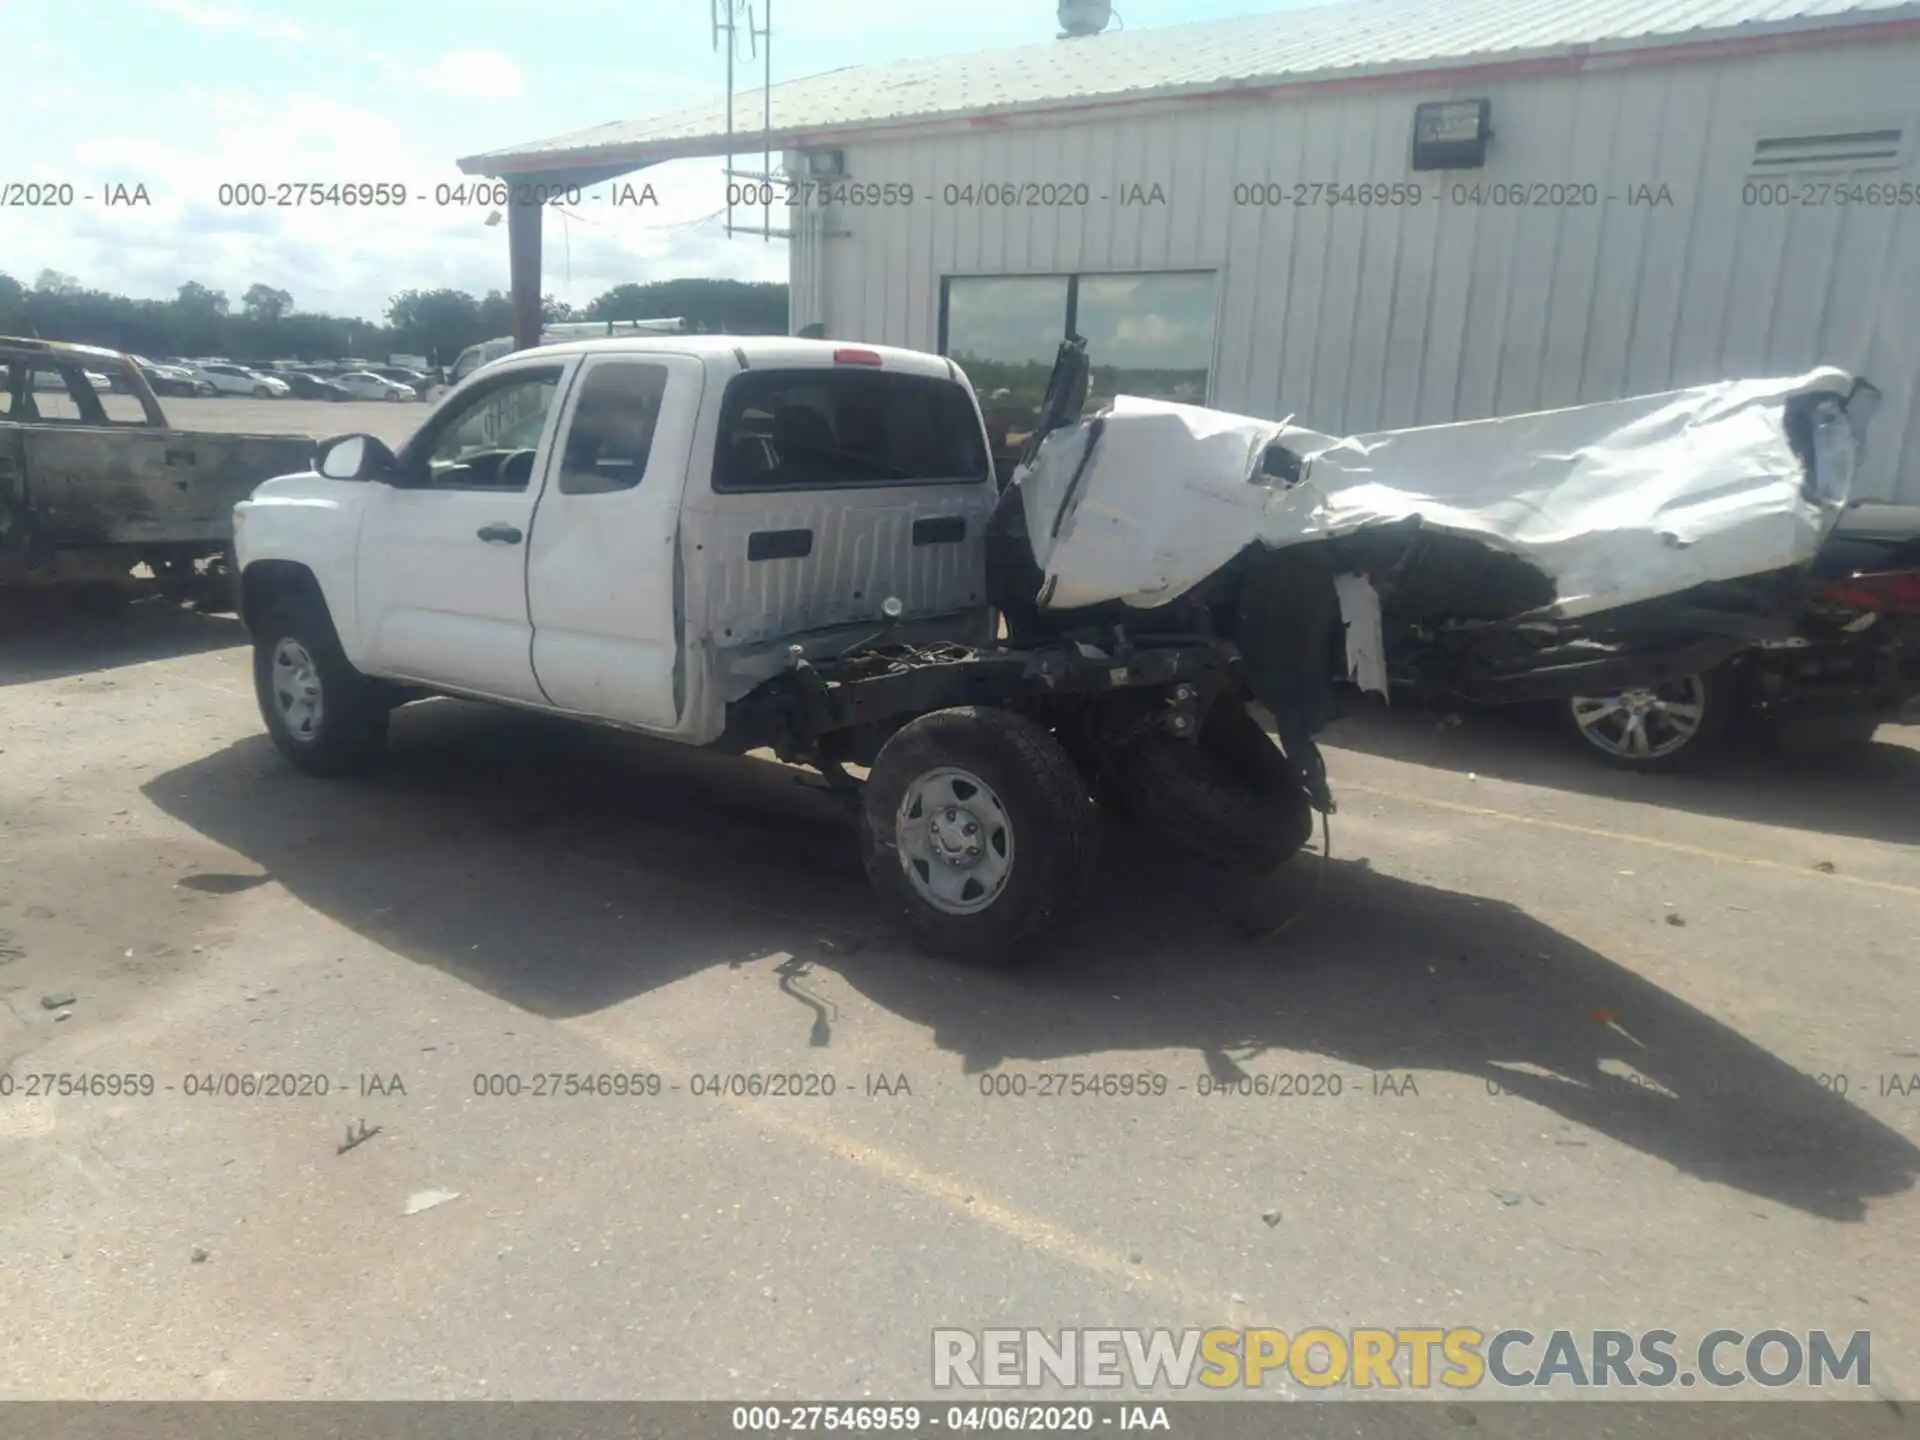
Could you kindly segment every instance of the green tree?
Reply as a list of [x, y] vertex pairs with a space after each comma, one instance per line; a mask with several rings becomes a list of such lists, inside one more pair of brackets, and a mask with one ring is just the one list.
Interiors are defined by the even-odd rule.
[[[226, 294], [196, 281], [181, 284], [172, 299], [138, 299], [87, 288], [75, 277], [46, 269], [30, 287], [0, 272], [0, 332], [87, 343], [149, 356], [225, 354], [241, 361], [335, 359], [354, 353], [372, 358], [395, 353], [422, 353], [438, 364], [449, 364], [469, 345], [513, 333], [511, 297], [496, 289], [481, 297], [453, 289], [405, 290], [389, 301], [385, 322], [297, 311], [289, 293], [263, 285], [250, 286], [234, 314]], [[581, 313], [548, 296], [543, 307], [547, 320], [684, 316], [710, 329], [747, 333], [785, 333], [786, 286], [689, 279], [618, 286]]]
[[256, 282], [244, 294], [241, 301], [243, 313], [250, 319], [272, 322], [278, 320], [293, 309], [293, 298], [289, 292]]
[[28, 328], [28, 291], [12, 276], [0, 271], [0, 334], [20, 334]]
[[393, 353], [423, 354], [436, 364], [448, 364], [465, 347], [486, 338], [479, 303], [467, 292], [444, 288], [431, 290], [406, 290], [393, 297], [388, 306], [387, 317], [393, 338]]
[[176, 303], [183, 311], [211, 316], [226, 316], [229, 311], [229, 301], [225, 292], [210, 289], [198, 282], [189, 281], [178, 288]]
[[788, 300], [786, 284], [686, 278], [656, 282], [619, 284], [587, 305], [584, 318], [620, 320], [660, 318], [685, 318], [710, 331], [746, 334], [786, 334], [788, 329]]

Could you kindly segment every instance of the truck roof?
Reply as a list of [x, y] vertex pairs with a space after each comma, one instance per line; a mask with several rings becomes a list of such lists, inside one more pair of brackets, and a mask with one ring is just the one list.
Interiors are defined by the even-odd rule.
[[131, 363], [125, 354], [111, 349], [67, 342], [51, 341], [22, 337], [0, 336], [0, 357], [34, 358], [43, 357], [73, 361], [102, 361], [126, 364]]
[[[610, 337], [568, 341], [538, 346], [538, 354], [680, 354], [706, 359], [730, 356], [744, 357], [747, 369], [784, 366], [830, 366], [836, 363], [836, 352], [860, 352], [878, 357], [884, 370], [949, 379], [958, 373], [944, 357], [902, 348], [853, 342], [776, 336], [685, 335], [637, 333]], [[516, 351], [501, 360], [524, 356], [534, 352]]]

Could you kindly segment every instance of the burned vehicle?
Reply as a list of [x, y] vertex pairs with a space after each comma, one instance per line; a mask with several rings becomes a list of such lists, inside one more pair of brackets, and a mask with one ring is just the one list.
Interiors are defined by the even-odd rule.
[[[1039, 419], [1005, 488], [997, 483], [980, 406], [963, 372], [939, 355], [802, 338], [655, 335], [541, 346], [492, 362], [456, 385], [398, 454], [368, 434], [323, 443], [312, 471], [270, 480], [235, 509], [236, 548], [259, 707], [269, 736], [296, 768], [324, 777], [376, 764], [395, 708], [429, 695], [478, 699], [739, 754], [762, 749], [819, 772], [856, 821], [866, 870], [881, 901], [929, 951], [1001, 962], [1034, 953], [1072, 913], [1098, 863], [1104, 817], [1122, 813], [1185, 852], [1252, 873], [1299, 852], [1334, 802], [1314, 736], [1334, 710], [1333, 657], [1365, 688], [1384, 689], [1382, 616], [1413, 617], [1461, 643], [1488, 684], [1573, 688], [1600, 673], [1647, 684], [1673, 666], [1716, 662], [1777, 624], [1777, 592], [1794, 586], [1846, 493], [1867, 392], [1837, 372], [1740, 391], [1522, 418], [1511, 435], [1463, 425], [1345, 441], [1217, 411], [1124, 398], [1088, 417], [1085, 343], [1062, 345]], [[1608, 479], [1636, 481], [1600, 507], [1566, 454], [1641, 425], [1641, 442], [1606, 461]]]
[[[310, 437], [186, 432], [171, 426], [135, 360], [109, 349], [0, 336], [0, 595], [22, 587], [60, 587], [112, 600], [144, 588], [163, 590], [213, 606], [226, 602], [232, 587], [225, 558], [230, 548], [232, 506], [264, 478], [307, 464], [313, 451]], [[118, 394], [107, 395], [89, 373], [105, 377]], [[111, 401], [126, 418], [108, 413]]]

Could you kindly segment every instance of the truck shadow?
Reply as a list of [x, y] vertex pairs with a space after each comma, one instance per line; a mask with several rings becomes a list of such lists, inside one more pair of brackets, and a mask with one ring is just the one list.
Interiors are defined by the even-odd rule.
[[0, 686], [53, 680], [243, 644], [245, 635], [236, 616], [198, 613], [170, 600], [150, 599], [137, 600], [119, 613], [89, 613], [84, 605], [58, 594], [24, 591], [0, 595]]
[[[1819, 1079], [1798, 1071], [1715, 1019], [1510, 904], [1386, 876], [1359, 860], [1300, 856], [1272, 880], [1252, 884], [1176, 863], [1125, 836], [1109, 859], [1091, 918], [1046, 970], [987, 977], [920, 968], [862, 954], [840, 967], [848, 982], [881, 1006], [931, 1027], [939, 1047], [962, 1055], [968, 1071], [1169, 1047], [1195, 1052], [1189, 1084], [1203, 1071], [1216, 1086], [1261, 1074], [1329, 1071], [1328, 1060], [1381, 1075], [1446, 1072], [1484, 1082], [1464, 1104], [1534, 1104], [1560, 1117], [1562, 1144], [1591, 1129], [1703, 1179], [1834, 1220], [1860, 1221], [1868, 1198], [1906, 1192], [1920, 1173], [1920, 1149]], [[1836, 1056], [1850, 1070], [1853, 1098], [1869, 1097], [1880, 1073], [1920, 1071], [1920, 1057]], [[1347, 1069], [1345, 1090], [1365, 1082]]]
[[1778, 753], [1752, 733], [1737, 736], [1717, 762], [1697, 773], [1639, 774], [1610, 768], [1542, 711], [1519, 706], [1455, 712], [1369, 703], [1340, 720], [1323, 738], [1328, 747], [1595, 797], [1650, 804], [1712, 817], [1854, 837], [1890, 844], [1920, 845], [1920, 811], [1910, 801], [1920, 794], [1920, 750], [1913, 726], [1883, 726], [1875, 742], [1855, 752], [1827, 756]]
[[[1594, 1130], [1696, 1176], [1834, 1220], [1861, 1219], [1867, 1199], [1906, 1191], [1920, 1171], [1920, 1150], [1861, 1110], [1706, 1015], [1510, 905], [1376, 874], [1364, 862], [1305, 857], [1257, 889], [1173, 865], [1123, 834], [1090, 919], [1047, 966], [1016, 975], [973, 971], [921, 958], [884, 931], [870, 902], [845, 812], [780, 766], [694, 752], [478, 707], [436, 701], [398, 716], [392, 764], [366, 781], [328, 785], [293, 775], [263, 738], [243, 741], [149, 782], [144, 791], [156, 806], [259, 866], [303, 903], [413, 962], [433, 966], [527, 1011], [556, 1019], [602, 1010], [722, 963], [754, 970], [792, 999], [791, 1055], [825, 1059], [852, 1039], [832, 993], [843, 986], [926, 1030], [972, 1074], [1009, 1061], [1049, 1062], [1135, 1051], [1181, 1051], [1223, 1083], [1256, 1071], [1352, 1067], [1378, 1072], [1449, 1072], [1489, 1083], [1466, 1104], [1536, 1104], [1565, 1121], [1567, 1144]], [[1894, 1060], [1863, 1057], [1852, 1070], [1895, 1069]]]

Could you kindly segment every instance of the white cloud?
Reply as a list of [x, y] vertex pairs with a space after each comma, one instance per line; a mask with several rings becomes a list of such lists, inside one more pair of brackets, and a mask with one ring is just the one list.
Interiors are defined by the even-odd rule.
[[206, 29], [228, 29], [260, 38], [295, 41], [307, 38], [307, 30], [292, 20], [264, 13], [260, 10], [258, 0], [250, 0], [249, 6], [222, 3], [218, 0], [144, 0], [149, 8], [171, 16], [187, 24]]
[[468, 49], [451, 52], [419, 76], [419, 83], [439, 92], [469, 98], [494, 99], [518, 97], [524, 93], [524, 80], [516, 63], [506, 55], [492, 51]]

